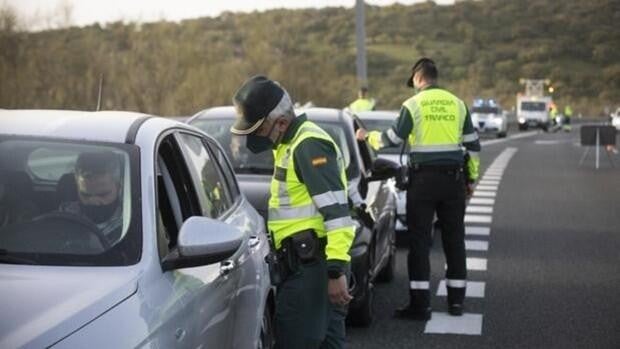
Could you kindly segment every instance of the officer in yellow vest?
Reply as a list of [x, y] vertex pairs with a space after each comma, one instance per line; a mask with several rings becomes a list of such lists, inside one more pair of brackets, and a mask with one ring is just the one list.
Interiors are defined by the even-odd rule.
[[573, 113], [573, 111], [570, 105], [566, 105], [564, 109], [564, 123], [563, 128], [565, 132], [570, 132], [571, 130], [571, 120]]
[[356, 113], [356, 112], [371, 111], [375, 109], [375, 105], [376, 103], [374, 99], [368, 97], [368, 87], [361, 87], [358, 93], [358, 98], [347, 107], [353, 112]]
[[[364, 130], [358, 131], [357, 139], [366, 139], [374, 149], [390, 146], [396, 146], [406, 140], [410, 142], [410, 177], [407, 193], [407, 218], [411, 242], [408, 259], [410, 287], [410, 300], [406, 306], [397, 310], [395, 316], [425, 321], [431, 318], [429, 281], [430, 275], [429, 252], [433, 219], [435, 212], [441, 225], [442, 240], [447, 264], [446, 277], [448, 310], [451, 315], [458, 316], [463, 314], [463, 305], [466, 287], [466, 264], [464, 240], [464, 217], [466, 196], [471, 195], [473, 184], [478, 178], [480, 144], [465, 103], [451, 93], [436, 86], [438, 73], [434, 62], [426, 57], [415, 63], [407, 85], [416, 89], [418, 93], [404, 102], [399, 115], [392, 127], [383, 132], [375, 131], [368, 133]], [[468, 152], [467, 169], [463, 170], [464, 155], [462, 145]]]
[[270, 150], [274, 152], [274, 174], [271, 182], [268, 219], [268, 227], [272, 235], [278, 263], [282, 267], [277, 278], [281, 279], [277, 286], [276, 312], [275, 316], [276, 344], [278, 348], [343, 348], [345, 343], [345, 331], [344, 322], [347, 305], [351, 299], [348, 289], [346, 274], [350, 257], [348, 253], [354, 237], [354, 226], [349, 211], [347, 197], [347, 183], [342, 155], [339, 148], [327, 133], [307, 119], [305, 115], [296, 116], [288, 93], [277, 83], [263, 76], [255, 76], [246, 81], [235, 94], [233, 100], [239, 116], [230, 131], [234, 134], [246, 137], [246, 146], [254, 153]]

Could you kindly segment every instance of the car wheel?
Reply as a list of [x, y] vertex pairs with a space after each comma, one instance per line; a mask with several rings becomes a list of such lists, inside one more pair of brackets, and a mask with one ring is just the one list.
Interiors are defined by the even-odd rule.
[[364, 298], [358, 301], [355, 308], [349, 310], [347, 318], [349, 323], [353, 326], [358, 327], [367, 327], [371, 324], [374, 314], [373, 307], [374, 293], [368, 277], [365, 286]]
[[389, 257], [388, 261], [384, 267], [380, 270], [376, 278], [377, 282], [389, 282], [393, 280], [395, 272], [396, 264], [396, 255], [395, 236], [395, 232], [392, 233], [389, 244]]
[[272, 312], [269, 304], [266, 304], [264, 312], [261, 326], [260, 335], [260, 340], [258, 344], [258, 349], [271, 349], [275, 347], [275, 338], [273, 322]]
[[507, 134], [505, 133], [507, 132], [500, 132], [497, 134], [497, 138], [505, 138]]
[[356, 327], [366, 327], [370, 325], [374, 314], [372, 305], [374, 298], [372, 284], [370, 280], [371, 260], [372, 256], [368, 253], [363, 261], [363, 265], [361, 270], [366, 270], [366, 277], [358, 275], [355, 294], [360, 298], [355, 299], [349, 306], [347, 317], [347, 323]]

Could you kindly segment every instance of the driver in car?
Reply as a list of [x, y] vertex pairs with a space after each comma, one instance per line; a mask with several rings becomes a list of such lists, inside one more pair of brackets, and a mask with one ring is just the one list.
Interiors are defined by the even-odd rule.
[[122, 214], [122, 207], [120, 199], [121, 187], [121, 171], [119, 158], [111, 151], [82, 153], [78, 157], [75, 167], [75, 179], [78, 195], [78, 201], [65, 202], [60, 204], [59, 211], [84, 216], [97, 226], [101, 232], [111, 242], [119, 240], [123, 221]]

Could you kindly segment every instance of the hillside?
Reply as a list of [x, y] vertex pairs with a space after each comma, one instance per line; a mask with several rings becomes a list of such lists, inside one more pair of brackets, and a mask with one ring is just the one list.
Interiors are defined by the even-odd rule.
[[[16, 30], [5, 10], [0, 15], [0, 108], [49, 108], [92, 109], [96, 106], [98, 78], [104, 76], [104, 108], [134, 110], [163, 115], [189, 115], [208, 106], [229, 104], [234, 91], [245, 78], [256, 73], [266, 74], [284, 84], [297, 101], [312, 100], [316, 105], [342, 107], [356, 96], [354, 9], [329, 8], [319, 10], [276, 10], [243, 14], [226, 13], [218, 17], [184, 21], [180, 23], [161, 22], [138, 25], [118, 23], [32, 33]], [[497, 98], [508, 108], [513, 105], [516, 93], [523, 90], [518, 78], [549, 78], [555, 88], [554, 98], [562, 105], [568, 102], [583, 114], [600, 114], [604, 106], [620, 105], [620, 3], [616, 0], [511, 0], [460, 1], [452, 6], [438, 6], [431, 2], [409, 6], [367, 7], [366, 16], [369, 86], [381, 109], [395, 109], [413, 92], [403, 85], [413, 62], [422, 55], [436, 59], [440, 70], [440, 83], [469, 102], [476, 96]]]

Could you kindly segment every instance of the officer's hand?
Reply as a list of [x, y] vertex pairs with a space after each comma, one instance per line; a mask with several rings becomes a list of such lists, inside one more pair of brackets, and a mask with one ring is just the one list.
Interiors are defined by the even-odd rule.
[[367, 131], [365, 129], [361, 128], [359, 128], [356, 132], [356, 139], [359, 141], [364, 141], [367, 135]]
[[466, 185], [466, 198], [469, 199], [473, 196], [474, 188], [474, 182], [467, 182]]
[[329, 279], [328, 284], [328, 293], [330, 301], [334, 304], [343, 306], [348, 304], [353, 298], [348, 291], [347, 280], [345, 275], [341, 275], [338, 279]]

